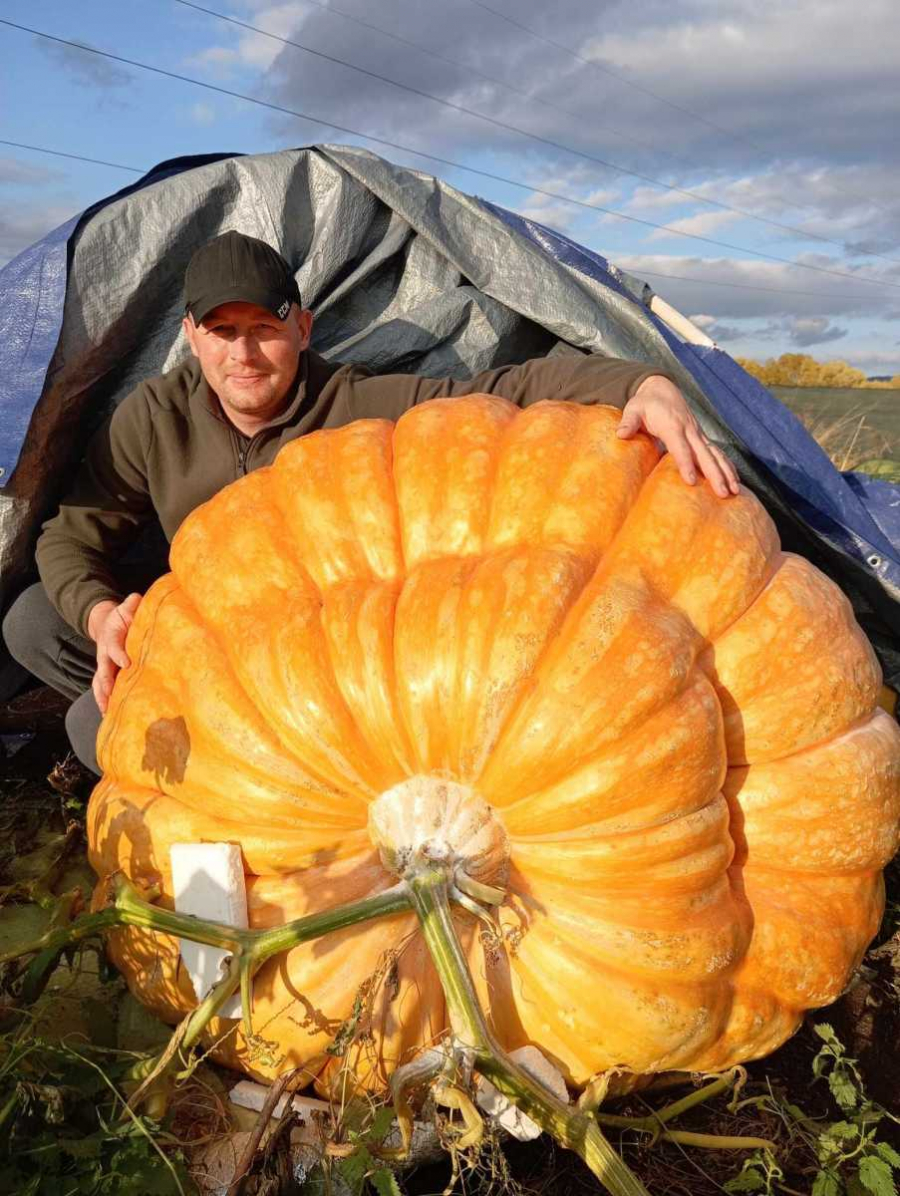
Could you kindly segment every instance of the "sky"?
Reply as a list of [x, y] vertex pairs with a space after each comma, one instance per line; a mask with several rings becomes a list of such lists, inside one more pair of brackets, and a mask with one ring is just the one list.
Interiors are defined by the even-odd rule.
[[[319, 143], [361, 145], [547, 224], [638, 275], [732, 354], [764, 360], [789, 351], [845, 360], [870, 375], [900, 374], [900, 89], [897, 85], [900, 9], [896, 0], [495, 0], [205, 0], [201, 6], [178, 0], [3, 0], [0, 19], [29, 27], [30, 33], [0, 23], [0, 139], [36, 149], [0, 144], [0, 265], [90, 203], [112, 194], [158, 162], [181, 155], [220, 152], [258, 153]], [[48, 150], [100, 160], [104, 166], [52, 155]], [[78, 46], [133, 60], [129, 65]], [[465, 167], [503, 177], [493, 181]]]

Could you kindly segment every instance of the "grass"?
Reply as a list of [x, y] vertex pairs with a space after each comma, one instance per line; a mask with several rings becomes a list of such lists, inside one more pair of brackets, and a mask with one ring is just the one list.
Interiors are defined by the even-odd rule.
[[900, 391], [862, 391], [858, 389], [772, 388], [772, 393], [798, 417], [810, 433], [825, 450], [840, 470], [851, 470], [867, 460], [883, 458], [900, 460]]

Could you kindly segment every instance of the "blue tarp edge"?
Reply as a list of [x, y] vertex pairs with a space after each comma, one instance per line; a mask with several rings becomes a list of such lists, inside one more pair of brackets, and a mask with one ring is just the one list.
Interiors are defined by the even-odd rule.
[[[644, 318], [651, 319], [680, 363], [689, 371], [726, 425], [772, 473], [796, 508], [820, 535], [900, 589], [900, 486], [851, 474], [842, 475], [793, 414], [721, 349], [688, 344], [679, 338], [636, 297], [625, 276], [601, 256], [561, 234], [482, 199], [484, 206], [553, 258], [622, 295], [641, 309]], [[61, 331], [71, 240], [88, 219], [112, 202], [173, 175], [237, 155], [228, 153], [171, 159], [154, 167], [136, 182], [110, 196], [60, 226], [0, 269], [0, 482], [2, 487], [13, 471]]]

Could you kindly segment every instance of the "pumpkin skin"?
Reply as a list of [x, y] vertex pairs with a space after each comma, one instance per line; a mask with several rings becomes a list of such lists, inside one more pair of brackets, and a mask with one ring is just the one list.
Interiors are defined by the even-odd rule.
[[[750, 493], [719, 501], [705, 483], [689, 488], [645, 436], [619, 441], [617, 410], [548, 401], [523, 410], [492, 396], [430, 401], [392, 424], [374, 419], [307, 436], [191, 514], [173, 541], [170, 569], [143, 598], [127, 642], [132, 664], [118, 677], [97, 751], [104, 773], [89, 806], [90, 857], [101, 879], [117, 869], [170, 895], [169, 849], [172, 842], [229, 841], [242, 845], [251, 926], [266, 927], [380, 892], [394, 884], [366, 830], [370, 802], [410, 777], [445, 777], [469, 787], [487, 801], [509, 837], [509, 885], [500, 913], [507, 950], [486, 949], [474, 917], [454, 914], [484, 1008], [505, 1048], [535, 1043], [576, 1086], [614, 1065], [640, 1072], [717, 1069], [771, 1052], [796, 1029], [805, 1011], [838, 996], [878, 927], [883, 905], [881, 870], [897, 848], [900, 829], [900, 728], [877, 704], [882, 677], [872, 650], [839, 589], [805, 560], [782, 552], [771, 520]], [[341, 930], [268, 962], [253, 983], [254, 1039], [234, 1021], [214, 1020], [209, 1037], [220, 1060], [264, 1079], [304, 1063], [325, 1089], [338, 1063], [325, 1051], [367, 977], [388, 969], [354, 1060], [361, 1082], [373, 1087], [446, 1027], [443, 993], [411, 913]], [[173, 939], [130, 928], [113, 934], [110, 950], [136, 996], [173, 1021], [197, 1004]]]

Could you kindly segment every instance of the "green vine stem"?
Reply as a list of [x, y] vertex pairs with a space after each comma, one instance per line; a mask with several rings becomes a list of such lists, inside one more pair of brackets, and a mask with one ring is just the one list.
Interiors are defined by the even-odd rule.
[[[208, 1024], [240, 986], [243, 990], [243, 1014], [249, 1019], [249, 981], [266, 960], [299, 944], [364, 921], [410, 910], [410, 897], [403, 881], [375, 896], [316, 913], [264, 931], [241, 929], [177, 912], [152, 904], [120, 873], [110, 878], [113, 903], [100, 911], [79, 916], [67, 926], [51, 928], [40, 937], [0, 956], [1, 964], [30, 954], [51, 962], [65, 949], [120, 926], [134, 926], [225, 949], [231, 956], [226, 975], [213, 986], [201, 1002], [185, 1017], [168, 1048], [159, 1055], [137, 1062], [126, 1079], [141, 1082], [141, 1098], [165, 1087], [176, 1062], [178, 1049], [188, 1049], [198, 1042]], [[253, 1033], [248, 1019], [246, 1033]]]
[[717, 1135], [675, 1130], [665, 1130], [661, 1136], [664, 1140], [683, 1145], [712, 1150], [747, 1150], [762, 1149], [774, 1154], [777, 1148], [773, 1141], [756, 1137]]
[[270, 958], [303, 943], [357, 923], [414, 909], [416, 913], [445, 993], [453, 1034], [454, 1053], [470, 1060], [481, 1074], [562, 1145], [577, 1152], [612, 1196], [650, 1196], [601, 1132], [598, 1122], [641, 1130], [682, 1143], [719, 1148], [772, 1147], [765, 1140], [717, 1138], [667, 1129], [665, 1120], [724, 1089], [722, 1080], [676, 1103], [659, 1116], [640, 1119], [617, 1118], [564, 1104], [509, 1058], [489, 1030], [452, 922], [450, 902], [454, 884], [446, 866], [425, 864], [383, 893], [294, 920], [267, 930], [242, 929], [180, 913], [153, 904], [158, 892], [141, 893], [121, 872], [110, 878], [112, 903], [97, 912], [81, 914], [67, 925], [51, 925], [41, 937], [0, 955], [1, 964], [32, 954], [49, 961], [67, 948], [121, 926], [133, 926], [224, 949], [230, 956], [227, 972], [181, 1023], [166, 1051], [137, 1063], [127, 1077], [141, 1085], [135, 1095], [140, 1100], [168, 1084], [179, 1053], [197, 1044], [208, 1025], [234, 993], [241, 989], [246, 1033], [250, 1034], [250, 983], [255, 972]]
[[668, 1123], [687, 1111], [732, 1089], [739, 1092], [746, 1080], [746, 1070], [741, 1067], [735, 1067], [703, 1087], [666, 1106], [643, 1117], [624, 1116], [594, 1111], [598, 1123], [607, 1127], [633, 1130], [651, 1135], [651, 1145], [661, 1140], [708, 1149], [729, 1150], [764, 1149], [774, 1153], [776, 1147], [772, 1141], [760, 1138], [702, 1134], [668, 1128]]
[[583, 1111], [569, 1107], [550, 1093], [507, 1056], [489, 1029], [478, 999], [451, 917], [448, 872], [443, 866], [425, 867], [407, 878], [411, 900], [444, 990], [452, 1028], [459, 1045], [473, 1053], [476, 1068], [498, 1089], [562, 1145], [577, 1153], [612, 1196], [650, 1196], [646, 1188], [627, 1166], [601, 1132], [594, 1118]]
[[191, 941], [220, 948], [240, 957], [250, 957], [256, 970], [269, 958], [299, 944], [365, 920], [409, 910], [410, 900], [404, 884], [398, 884], [378, 895], [304, 917], [264, 931], [241, 929], [166, 909], [148, 900], [120, 872], [111, 878], [113, 903], [96, 913], [82, 914], [68, 925], [50, 929], [38, 938], [0, 955], [1, 963], [52, 949], [60, 950], [119, 926], [132, 926], [187, 939]]

